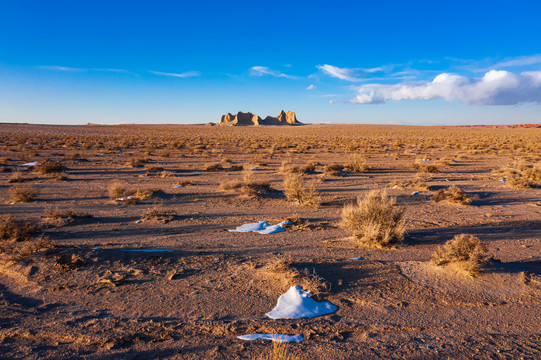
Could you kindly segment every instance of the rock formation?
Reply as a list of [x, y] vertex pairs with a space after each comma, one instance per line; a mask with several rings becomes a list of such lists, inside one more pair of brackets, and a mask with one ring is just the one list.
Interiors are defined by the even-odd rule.
[[239, 112], [234, 116], [230, 113], [222, 116], [220, 121], [218, 125], [240, 126], [259, 125], [297, 125], [301, 124], [297, 119], [295, 113], [290, 111], [284, 112], [282, 109], [277, 117], [268, 116], [263, 120], [257, 115], [253, 114], [249, 112], [247, 113]]

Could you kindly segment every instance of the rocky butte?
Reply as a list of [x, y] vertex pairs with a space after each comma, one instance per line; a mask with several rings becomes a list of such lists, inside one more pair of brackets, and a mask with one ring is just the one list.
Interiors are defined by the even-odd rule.
[[295, 113], [289, 111], [285, 112], [281, 110], [277, 117], [268, 116], [264, 119], [257, 115], [247, 112], [248, 113], [238, 112], [235, 116], [230, 113], [222, 116], [220, 121], [217, 125], [240, 126], [248, 126], [271, 125], [303, 125], [297, 119]]

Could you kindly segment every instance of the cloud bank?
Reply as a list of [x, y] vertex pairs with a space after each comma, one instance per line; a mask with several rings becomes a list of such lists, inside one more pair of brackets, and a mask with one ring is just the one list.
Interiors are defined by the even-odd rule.
[[516, 74], [506, 71], [491, 70], [487, 72], [480, 78], [470, 78], [456, 74], [444, 73], [437, 76], [430, 82], [402, 83], [389, 85], [383, 84], [368, 84], [357, 87], [357, 95], [350, 102], [356, 104], [379, 104], [384, 103], [388, 100], [421, 100], [444, 99], [448, 101], [457, 101], [472, 105], [513, 105], [523, 103], [541, 103], [541, 71], [530, 71]]

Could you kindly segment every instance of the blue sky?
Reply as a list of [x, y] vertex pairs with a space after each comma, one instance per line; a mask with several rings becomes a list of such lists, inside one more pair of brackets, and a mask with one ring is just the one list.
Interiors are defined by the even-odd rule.
[[0, 122], [22, 122], [67, 124], [102, 123], [202, 123], [219, 120], [220, 115], [227, 112], [250, 111], [264, 116], [277, 114], [281, 109], [295, 111], [300, 121], [308, 122], [443, 125], [460, 124], [540, 123], [541, 83], [541, 3], [537, 1], [390, 1], [383, 2], [347, 1], [54, 1], [0, 0]]

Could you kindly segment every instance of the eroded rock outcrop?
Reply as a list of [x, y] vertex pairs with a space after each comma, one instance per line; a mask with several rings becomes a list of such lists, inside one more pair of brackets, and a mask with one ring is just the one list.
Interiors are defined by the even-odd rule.
[[248, 113], [238, 112], [235, 116], [230, 113], [222, 116], [220, 121], [218, 125], [240, 126], [277, 125], [297, 125], [301, 124], [297, 119], [295, 113], [290, 111], [284, 112], [282, 109], [277, 117], [268, 116], [263, 120], [257, 115], [247, 112]]

